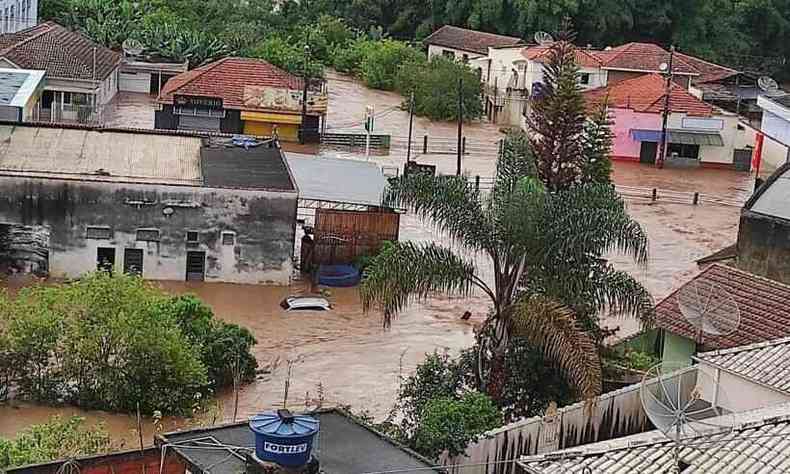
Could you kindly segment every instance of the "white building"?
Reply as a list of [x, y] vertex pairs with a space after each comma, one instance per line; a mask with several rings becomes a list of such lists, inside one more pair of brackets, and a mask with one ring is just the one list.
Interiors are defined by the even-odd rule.
[[760, 129], [764, 138], [761, 151], [761, 158], [760, 177], [768, 176], [786, 162], [790, 156], [790, 95], [771, 97], [765, 95], [757, 97], [757, 105], [763, 110]]
[[0, 14], [2, 14], [2, 20], [0, 23], [0, 33], [11, 33], [35, 26], [38, 22], [38, 0], [0, 0]]
[[2, 35], [3, 48], [0, 54], [0, 67], [8, 68], [46, 71], [44, 89], [41, 97], [39, 114], [36, 120], [65, 122], [100, 123], [103, 107], [113, 99], [118, 91], [118, 78], [121, 55], [91, 40], [85, 36], [52, 22], [46, 22], [20, 32]]

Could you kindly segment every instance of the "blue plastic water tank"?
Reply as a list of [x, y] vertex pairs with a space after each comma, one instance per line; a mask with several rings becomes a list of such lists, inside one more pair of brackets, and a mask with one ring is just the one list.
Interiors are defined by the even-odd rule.
[[314, 435], [319, 431], [319, 422], [316, 418], [305, 415], [294, 415], [288, 410], [278, 410], [276, 411], [268, 411], [250, 418], [249, 426], [255, 435], [255, 451], [258, 458], [263, 461], [273, 462], [283, 466], [301, 466], [309, 463]]

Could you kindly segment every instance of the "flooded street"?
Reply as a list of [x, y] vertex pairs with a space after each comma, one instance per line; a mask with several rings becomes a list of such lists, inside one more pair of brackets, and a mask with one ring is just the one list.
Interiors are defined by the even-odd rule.
[[[157, 282], [171, 293], [194, 293], [212, 307], [217, 316], [249, 328], [258, 340], [255, 353], [261, 367], [271, 369], [240, 392], [239, 419], [281, 403], [289, 359], [293, 362], [288, 404], [294, 407], [316, 404], [316, 399], [323, 398], [326, 405], [349, 404], [356, 411], [365, 409], [378, 418], [385, 417], [394, 403], [400, 376], [410, 374], [428, 351], [448, 349], [454, 353], [473, 344], [473, 327], [485, 317], [489, 303], [482, 295], [468, 298], [435, 298], [414, 305], [396, 319], [391, 330], [384, 331], [378, 313], [363, 314], [356, 289], [331, 290], [332, 312], [285, 312], [277, 305], [284, 296], [302, 291], [303, 287], [268, 287], [222, 284], [190, 284], [182, 282]], [[693, 261], [735, 242], [740, 208], [708, 205], [658, 204], [637, 200], [629, 202], [629, 212], [646, 230], [650, 239], [650, 261], [646, 268], [637, 268], [622, 256], [611, 259], [617, 267], [633, 273], [659, 300], [699, 270]], [[398, 108], [403, 99], [397, 94], [366, 89], [353, 79], [330, 72], [328, 131], [361, 131], [365, 105], [375, 104], [377, 116], [374, 132], [394, 135], [392, 155], [370, 158], [383, 166], [402, 168], [405, 158], [405, 139], [408, 128], [408, 114]], [[717, 170], [657, 169], [643, 164], [618, 162], [613, 165], [616, 184], [712, 194], [742, 200], [750, 193], [753, 180], [748, 174]], [[44, 407], [27, 404], [0, 405], [0, 436], [10, 437], [26, 426], [45, 421], [49, 415], [78, 413], [88, 417], [89, 421], [103, 420], [115, 440], [125, 440], [127, 447], [136, 443], [135, 420], [130, 416]], [[432, 122], [415, 117], [413, 149], [419, 162], [435, 164], [440, 173], [455, 173], [455, 155], [431, 153], [432, 147], [441, 152], [453, 147], [457, 124]], [[463, 167], [466, 174], [488, 177], [494, 174], [497, 141], [502, 137], [498, 126], [478, 123], [464, 126], [471, 154], [464, 156]], [[446, 238], [413, 215], [403, 215], [401, 222], [401, 240], [448, 242]], [[125, 97], [116, 104], [118, 109], [133, 108], [132, 122], [141, 127], [147, 126], [147, 116], [137, 102], [143, 99]], [[219, 397], [225, 421], [233, 414], [233, 395], [225, 392]], [[633, 321], [606, 321], [607, 326], [621, 326], [620, 337], [638, 330]], [[325, 150], [321, 154], [364, 160], [359, 153]], [[184, 425], [184, 420], [166, 420], [165, 430]], [[429, 154], [422, 154], [422, 137], [429, 134]], [[482, 278], [490, 279], [490, 269], [480, 258]], [[149, 441], [154, 428], [148, 419], [143, 428]], [[468, 323], [458, 319], [467, 309], [474, 314]]]

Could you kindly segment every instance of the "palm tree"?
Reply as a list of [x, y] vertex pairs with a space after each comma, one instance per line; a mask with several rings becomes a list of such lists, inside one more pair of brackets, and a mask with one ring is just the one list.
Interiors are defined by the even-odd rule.
[[610, 185], [590, 183], [551, 193], [536, 177], [536, 166], [528, 141], [523, 135], [509, 135], [498, 160], [493, 188], [489, 193], [482, 193], [464, 177], [411, 174], [392, 180], [388, 195], [391, 204], [409, 208], [419, 217], [431, 222], [450, 237], [454, 244], [476, 255], [486, 256], [493, 270], [493, 281], [484, 281], [472, 260], [436, 243], [423, 244], [400, 242], [388, 247], [374, 259], [365, 272], [360, 291], [365, 310], [375, 307], [383, 311], [385, 327], [390, 324], [392, 317], [413, 301], [437, 293], [468, 295], [478, 289], [491, 299], [492, 309], [479, 334], [480, 345], [492, 354], [490, 367], [478, 366], [478, 375], [482, 388], [496, 399], [504, 384], [504, 353], [509, 337], [521, 336], [545, 353], [585, 398], [601, 392], [602, 379], [596, 332], [596, 314], [603, 309], [638, 318], [646, 325], [652, 321], [652, 301], [648, 292], [628, 274], [615, 270], [603, 257], [614, 250], [629, 255], [639, 264], [646, 263], [648, 243], [642, 228], [628, 216], [624, 203]]

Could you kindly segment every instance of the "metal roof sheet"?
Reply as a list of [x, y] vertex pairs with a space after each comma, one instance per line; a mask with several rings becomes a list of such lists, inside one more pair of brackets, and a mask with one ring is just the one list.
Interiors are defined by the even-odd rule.
[[[729, 472], [769, 474], [790, 472], [790, 418], [787, 414], [787, 405], [770, 409], [755, 411], [753, 415], [761, 417], [753, 421], [748, 413], [745, 417], [748, 421], [731, 429], [723, 430], [684, 440], [678, 455], [685, 468], [680, 470], [684, 474], [709, 474]], [[613, 443], [598, 443], [569, 450], [522, 458], [518, 463], [527, 474], [564, 474], [568, 473], [623, 474], [633, 473], [646, 474], [667, 474], [673, 472], [673, 455], [674, 443], [653, 432], [654, 438], [647, 440], [643, 434], [640, 438], [619, 440]]]
[[762, 191], [749, 210], [766, 215], [790, 220], [790, 167], [774, 179], [770, 184], [766, 183], [767, 188]]
[[790, 394], [790, 337], [787, 337], [771, 341], [698, 354], [695, 358], [703, 362], [708, 363], [725, 370], [771, 388]]
[[348, 159], [328, 158], [292, 153], [286, 153], [286, 159], [294, 176], [299, 193], [299, 199], [372, 206], [381, 206], [383, 196], [387, 183], [386, 178], [377, 164], [370, 162]]

